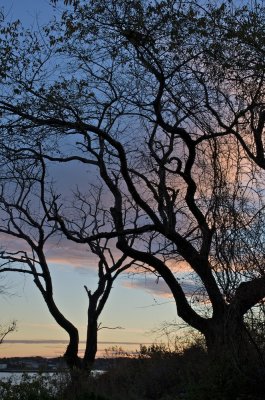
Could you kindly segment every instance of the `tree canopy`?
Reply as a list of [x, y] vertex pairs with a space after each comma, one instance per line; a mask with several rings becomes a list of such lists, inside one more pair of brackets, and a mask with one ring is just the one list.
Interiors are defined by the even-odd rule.
[[[265, 298], [264, 259], [264, 153], [263, 149], [264, 117], [264, 8], [262, 3], [239, 6], [232, 2], [203, 4], [199, 2], [131, 0], [127, 2], [107, 0], [75, 1], [75, 8], [65, 9], [60, 21], [54, 21], [40, 33], [25, 31], [16, 24], [2, 28], [1, 50], [3, 62], [1, 74], [2, 86], [0, 101], [2, 135], [0, 140], [3, 170], [1, 180], [1, 233], [18, 237], [41, 226], [41, 237], [47, 238], [53, 230], [74, 242], [102, 249], [102, 240], [108, 240], [115, 245], [122, 257], [127, 257], [139, 266], [153, 270], [166, 281], [175, 300], [178, 314], [186, 323], [204, 334], [209, 351], [215, 354], [229, 348], [236, 356], [250, 345], [243, 316]], [[65, 165], [72, 164], [97, 176], [100, 184], [90, 177], [76, 188], [72, 202], [60, 196], [58, 187], [49, 180], [47, 170], [52, 176], [52, 166], [59, 163]], [[210, 314], [191, 301], [192, 297], [179, 278], [179, 268], [189, 269], [201, 295], [200, 301], [210, 305]], [[28, 243], [33, 256], [26, 252], [22, 261], [29, 264], [44, 245], [31, 239]], [[8, 250], [2, 252], [1, 259], [18, 262], [17, 257]], [[36, 195], [41, 209], [32, 210], [29, 198]], [[98, 202], [88, 194], [90, 184], [96, 189]]]

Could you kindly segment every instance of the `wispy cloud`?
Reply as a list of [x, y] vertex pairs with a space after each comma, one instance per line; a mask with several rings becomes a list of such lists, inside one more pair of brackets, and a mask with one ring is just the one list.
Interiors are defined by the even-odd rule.
[[[84, 273], [89, 270], [97, 269], [98, 265], [99, 259], [95, 254], [91, 252], [88, 245], [76, 243], [65, 238], [57, 238], [53, 237], [46, 243], [45, 254], [47, 260], [50, 265], [64, 266], [68, 266], [79, 270], [80, 273]], [[1, 242], [0, 249], [8, 252], [27, 251], [30, 256], [31, 254], [31, 249], [22, 239], [11, 237], [5, 234], [0, 235]], [[113, 246], [112, 253], [115, 259], [120, 256], [120, 252]]]
[[[172, 298], [172, 293], [168, 286], [162, 278], [158, 279], [154, 277], [150, 276], [145, 277], [136, 275], [133, 279], [123, 282], [123, 286], [130, 288], [137, 289], [144, 289], [148, 292], [155, 296], [166, 298]], [[181, 275], [181, 285], [186, 295], [189, 296], [193, 295], [198, 289], [197, 283], [187, 278], [186, 279]]]
[[[54, 238], [50, 242], [46, 244], [45, 254], [47, 258], [48, 263], [71, 267], [84, 269], [96, 267], [98, 260], [94, 254], [90, 252], [88, 246], [75, 243], [70, 241], [66, 239], [57, 240]], [[16, 238], [1, 234], [1, 250], [5, 250], [9, 252], [26, 251], [31, 255], [31, 250], [27, 244], [21, 239]]]

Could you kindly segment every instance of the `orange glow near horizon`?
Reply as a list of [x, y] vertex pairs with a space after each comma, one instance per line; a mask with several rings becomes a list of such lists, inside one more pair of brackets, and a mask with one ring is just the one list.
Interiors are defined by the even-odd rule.
[[[67, 346], [67, 342], [50, 342], [43, 343], [40, 341], [39, 343], [28, 341], [29, 342], [19, 343], [10, 341], [6, 341], [1, 345], [0, 350], [0, 358], [25, 357], [36, 357], [38, 356], [48, 358], [62, 357], [65, 351]], [[151, 344], [151, 342], [134, 343], [126, 342], [102, 342], [98, 341], [98, 348], [97, 357], [113, 356], [116, 352], [132, 354], [140, 350], [140, 345], [144, 345]], [[85, 343], [81, 341], [80, 346], [79, 355], [81, 358], [84, 354]]]

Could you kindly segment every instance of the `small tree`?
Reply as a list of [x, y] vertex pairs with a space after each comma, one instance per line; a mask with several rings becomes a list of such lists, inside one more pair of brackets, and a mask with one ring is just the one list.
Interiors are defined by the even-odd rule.
[[[98, 258], [98, 284], [94, 293], [85, 286], [89, 302], [88, 306], [86, 347], [83, 359], [78, 358], [79, 336], [78, 329], [68, 320], [64, 316], [58, 307], [54, 299], [52, 278], [50, 272], [49, 261], [46, 255], [46, 249], [52, 240], [59, 237], [58, 223], [50, 220], [50, 210], [58, 207], [58, 197], [53, 193], [52, 189], [48, 190], [46, 186], [46, 167], [44, 162], [38, 163], [34, 159], [19, 161], [11, 161], [6, 158], [5, 163], [6, 181], [2, 182], [1, 187], [0, 204], [1, 216], [0, 231], [3, 238], [16, 238], [15, 244], [16, 250], [12, 250], [12, 241], [9, 240], [9, 247], [1, 251], [1, 260], [0, 273], [14, 272], [32, 276], [34, 283], [39, 290], [51, 314], [55, 320], [69, 335], [69, 343], [64, 356], [69, 367], [90, 371], [96, 356], [97, 348], [98, 320], [111, 291], [113, 282], [120, 273], [131, 266], [132, 261], [126, 261], [126, 255], [114, 256], [108, 245], [109, 239], [95, 239], [86, 248]], [[97, 196], [92, 191], [90, 200], [82, 198], [78, 191], [75, 201], [75, 209], [83, 214], [86, 207], [88, 212], [83, 219], [75, 219], [72, 223], [80, 230], [88, 224], [93, 226], [93, 231], [95, 235], [105, 217], [101, 215], [100, 208], [101, 190], [97, 190]], [[3, 333], [3, 337], [9, 332], [15, 329], [14, 323]], [[64, 222], [64, 231], [69, 230]]]
[[15, 331], [16, 329], [16, 321], [12, 321], [10, 324], [6, 325], [0, 325], [0, 344], [2, 344], [6, 336], [10, 333]]
[[[5, 324], [0, 324], [0, 344], [2, 344], [6, 336], [10, 333], [15, 331], [17, 327], [17, 324], [15, 320], [9, 323]], [[0, 285], [0, 294], [2, 295], [6, 295], [7, 293], [7, 291], [6, 286], [2, 285]]]

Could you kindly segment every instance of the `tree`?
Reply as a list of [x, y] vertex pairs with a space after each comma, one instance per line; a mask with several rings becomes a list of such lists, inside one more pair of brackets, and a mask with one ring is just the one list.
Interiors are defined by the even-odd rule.
[[[17, 326], [17, 324], [15, 320], [14, 320], [9, 323], [5, 324], [0, 324], [0, 343], [1, 345], [8, 334], [15, 331]], [[7, 295], [7, 289], [5, 285], [0, 285], [0, 292], [2, 296]]]
[[[45, 28], [45, 40], [29, 32], [9, 51], [16, 62], [3, 79], [4, 90], [0, 102], [3, 136], [1, 140], [2, 149], [14, 159], [30, 159], [38, 163], [77, 163], [99, 173], [104, 188], [110, 192], [104, 207], [108, 220], [94, 232], [90, 224], [75, 223], [91, 215], [81, 207], [75, 221], [68, 217], [68, 208], [54, 195], [48, 203], [43, 194], [41, 199], [46, 221], [76, 243], [92, 246], [99, 240], [116, 240], [116, 247], [127, 257], [154, 269], [167, 283], [175, 300], [178, 314], [187, 324], [198, 330], [205, 336], [208, 349], [213, 356], [234, 355], [234, 360], [249, 358], [252, 351], [244, 322], [244, 315], [265, 297], [263, 230], [264, 206], [263, 201], [262, 178], [253, 169], [253, 164], [240, 151], [237, 140], [244, 146], [243, 139], [246, 129], [245, 119], [258, 142], [264, 125], [261, 112], [258, 127], [254, 124], [249, 116], [253, 109], [254, 100], [263, 96], [263, 74], [259, 63], [253, 69], [253, 76], [245, 73], [245, 56], [249, 54], [247, 46], [237, 51], [233, 67], [234, 76], [229, 68], [234, 56], [234, 42], [230, 35], [241, 41], [241, 35], [235, 35], [235, 27], [244, 27], [249, 17], [258, 17], [256, 10], [248, 6], [240, 8], [233, 4], [214, 6], [168, 0], [157, 2], [135, 0], [127, 1], [92, 1], [75, 3], [75, 11], [64, 12], [60, 21]], [[186, 263], [192, 271], [211, 306], [211, 316], [204, 316], [189, 300], [191, 295], [180, 282], [172, 267], [172, 259], [175, 266]], [[227, 45], [220, 55], [220, 40]], [[42, 194], [47, 186], [46, 179], [42, 179]], [[33, 53], [32, 59], [27, 58], [29, 45]], [[250, 92], [251, 103], [242, 102]], [[80, 191], [80, 198], [85, 199], [86, 195]], [[253, 33], [249, 24], [248, 37]], [[254, 80], [256, 86], [248, 92]]]
[[[15, 320], [14, 320], [7, 324], [0, 324], [0, 343], [1, 345], [8, 334], [15, 331], [17, 326], [17, 324]], [[5, 295], [7, 291], [5, 286], [3, 285], [0, 286], [0, 291], [1, 295]]]
[[[38, 164], [34, 158], [15, 159], [14, 154], [4, 158], [2, 153], [2, 178], [0, 200], [1, 219], [0, 230], [3, 240], [7, 237], [15, 238], [15, 245], [9, 242], [9, 246], [1, 251], [1, 260], [0, 273], [14, 272], [32, 276], [35, 284], [39, 290], [51, 314], [55, 320], [69, 335], [69, 343], [64, 356], [69, 367], [90, 371], [96, 356], [97, 348], [97, 337], [99, 325], [98, 320], [111, 291], [113, 282], [119, 274], [131, 265], [132, 261], [126, 261], [126, 256], [113, 255], [108, 245], [109, 240], [96, 240], [88, 246], [84, 245], [98, 260], [98, 284], [94, 293], [85, 286], [89, 302], [88, 306], [86, 347], [83, 359], [78, 358], [79, 336], [78, 329], [62, 314], [54, 299], [53, 284], [46, 252], [51, 242], [60, 238], [56, 222], [49, 222], [49, 212], [58, 203], [58, 197], [46, 185], [46, 166], [43, 161]], [[95, 235], [105, 218], [100, 211], [100, 202], [101, 190], [96, 190], [90, 193], [91, 206], [88, 197], [84, 200], [78, 192], [75, 201], [75, 208], [82, 213], [86, 213], [82, 220], [74, 222], [78, 230], [82, 230], [88, 223]], [[4, 335], [15, 329], [15, 324], [12, 324]]]
[[16, 322], [14, 321], [7, 325], [1, 325], [0, 328], [0, 344], [2, 344], [6, 336], [10, 333], [15, 331], [16, 329]]

